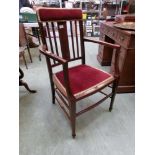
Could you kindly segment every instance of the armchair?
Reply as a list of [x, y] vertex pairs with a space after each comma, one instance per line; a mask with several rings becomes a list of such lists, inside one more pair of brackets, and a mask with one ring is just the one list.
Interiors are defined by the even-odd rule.
[[[101, 103], [108, 98], [111, 98], [110, 106], [109, 107], [109, 111], [112, 111], [114, 101], [119, 78], [119, 72], [118, 59], [119, 55], [120, 45], [110, 43], [102, 41], [95, 40], [88, 38], [84, 38], [83, 32], [82, 9], [69, 9], [47, 8], [39, 8], [37, 12], [39, 26], [41, 33], [42, 44], [39, 48], [41, 53], [46, 57], [47, 66], [49, 74], [50, 84], [51, 82], [52, 100], [54, 105], [56, 100], [57, 102], [63, 110], [69, 119], [71, 124], [73, 139], [76, 135], [75, 127], [76, 129], [76, 118], [82, 114], [88, 111], [97, 106]], [[90, 42], [99, 44], [110, 47], [114, 49], [114, 62], [115, 66], [112, 73], [109, 73], [91, 66], [85, 64], [85, 42]], [[103, 94], [103, 98], [99, 100], [99, 101], [80, 111], [76, 111], [77, 102], [84, 98], [88, 97], [97, 93], [98, 92]], [[111, 93], [107, 94], [102, 91], [102, 90], [107, 87], [111, 88]], [[54, 69], [59, 66], [62, 66], [62, 70], [54, 72]], [[76, 65], [73, 62], [80, 60], [80, 65]], [[57, 32], [58, 38], [56, 35], [55, 29], [57, 28], [58, 34]], [[70, 35], [69, 37], [67, 29], [70, 29]], [[74, 66], [70, 67], [71, 61]], [[73, 29], [75, 26], [75, 33], [73, 33]], [[46, 24], [46, 32], [44, 27]]]

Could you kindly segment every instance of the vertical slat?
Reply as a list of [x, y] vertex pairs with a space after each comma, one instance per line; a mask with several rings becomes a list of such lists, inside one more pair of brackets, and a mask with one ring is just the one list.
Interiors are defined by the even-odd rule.
[[71, 35], [72, 44], [73, 56], [75, 59], [75, 54], [74, 43], [74, 39], [72, 25], [73, 27], [72, 22], [73, 21], [70, 21], [70, 25]]
[[79, 21], [77, 21], [77, 33], [78, 37], [79, 49], [79, 57], [81, 57], [81, 47], [80, 34], [80, 28]]
[[59, 56], [57, 43], [56, 36], [54, 28], [54, 24], [55, 23], [51, 22], [53, 34], [55, 46], [57, 56], [58, 55]]
[[48, 21], [47, 23], [46, 21], [47, 32], [49, 37], [49, 41], [51, 49], [52, 54], [53, 52], [53, 47], [52, 43], [51, 38], [49, 27]]
[[79, 21], [80, 35], [81, 49], [82, 63], [83, 64], [85, 64], [85, 50], [83, 36], [83, 21]]
[[63, 58], [67, 59], [68, 61], [70, 59], [70, 55], [69, 44], [67, 31], [67, 27], [66, 22], [59, 22], [58, 24], [58, 28], [60, 43], [61, 49]]
[[[52, 42], [50, 32], [49, 26], [48, 22], [46, 22], [46, 26], [49, 39], [50, 46], [51, 48], [51, 52], [54, 53]], [[55, 64], [55, 60], [53, 60], [54, 65]]]
[[76, 39], [77, 51], [77, 57], [79, 57], [79, 47], [78, 40], [77, 27], [77, 21], [75, 21], [75, 33]]

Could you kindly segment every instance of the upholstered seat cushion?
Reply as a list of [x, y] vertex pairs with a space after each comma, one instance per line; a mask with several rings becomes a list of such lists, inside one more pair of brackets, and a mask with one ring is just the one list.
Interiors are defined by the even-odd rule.
[[[69, 69], [69, 79], [71, 90], [73, 94], [76, 98], [83, 97], [81, 96], [86, 95], [91, 92], [102, 87], [107, 84], [112, 82], [114, 79], [114, 77], [110, 74], [106, 72], [86, 65], [79, 65], [74, 67], [73, 67]], [[66, 93], [64, 81], [63, 71], [62, 71], [53, 75], [53, 78], [54, 82], [56, 85], [61, 91], [65, 96], [66, 94]]]

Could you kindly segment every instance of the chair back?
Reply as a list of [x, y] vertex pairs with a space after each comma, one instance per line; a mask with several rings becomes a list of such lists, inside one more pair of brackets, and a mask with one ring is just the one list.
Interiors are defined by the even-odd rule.
[[[85, 53], [84, 49], [83, 32], [82, 9], [78, 9], [48, 8], [40, 8], [37, 10], [37, 14], [39, 26], [41, 32], [42, 44], [46, 46], [46, 50], [50, 51], [54, 54], [63, 58], [67, 60], [68, 62], [81, 59], [83, 64], [85, 63]], [[52, 62], [56, 65], [58, 62], [54, 61]]]

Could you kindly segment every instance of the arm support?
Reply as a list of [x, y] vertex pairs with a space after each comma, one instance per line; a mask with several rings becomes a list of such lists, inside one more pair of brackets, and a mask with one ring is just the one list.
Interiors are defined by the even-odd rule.
[[84, 37], [84, 41], [86, 41], [100, 44], [101, 45], [102, 45], [115, 49], [114, 56], [114, 74], [113, 72], [114, 77], [118, 79], [120, 75], [119, 62], [120, 47], [122, 46], [119, 45], [110, 43], [98, 40], [92, 39], [91, 39]]
[[[45, 50], [47, 49], [46, 46], [47, 45], [43, 45], [39, 46], [39, 49], [42, 54], [43, 54], [47, 57], [59, 62], [61, 65], [62, 63], [63, 69], [64, 78], [67, 94], [67, 95], [74, 99], [74, 98], [71, 92], [70, 84], [69, 80], [68, 65], [68, 61], [54, 54], [49, 51]], [[47, 65], [50, 71], [50, 67], [52, 66], [49, 65], [50, 63], [48, 59], [48, 65]]]
[[48, 57], [53, 59], [53, 60], [57, 61], [62, 64], [64, 64], [68, 61], [54, 54], [47, 50], [46, 50], [45, 46], [39, 46], [39, 49], [41, 53]]
[[102, 45], [116, 49], [119, 49], [120, 47], [120, 45], [110, 43], [103, 41], [92, 39], [85, 37], [84, 36], [84, 41], [90, 42], [97, 43], [101, 45]]

